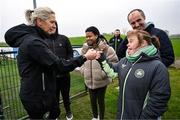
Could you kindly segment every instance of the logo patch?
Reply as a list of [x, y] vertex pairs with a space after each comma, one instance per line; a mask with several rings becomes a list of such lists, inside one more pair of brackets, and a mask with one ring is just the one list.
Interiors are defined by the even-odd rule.
[[140, 78], [144, 77], [144, 75], [145, 73], [143, 69], [137, 69], [134, 74], [135, 74], [135, 77]]
[[60, 42], [59, 44], [60, 48], [62, 45]]
[[122, 64], [122, 68], [126, 67], [126, 65], [124, 64]]

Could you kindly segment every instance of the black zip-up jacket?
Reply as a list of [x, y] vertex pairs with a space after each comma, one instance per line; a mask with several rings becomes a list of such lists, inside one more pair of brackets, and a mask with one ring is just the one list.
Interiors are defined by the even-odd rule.
[[54, 78], [54, 70], [60, 73], [63, 73], [68, 72], [73, 70], [77, 67], [79, 67], [84, 63], [85, 59], [81, 56], [68, 60], [60, 59], [49, 49], [49, 47], [45, 41], [45, 39], [49, 39], [49, 35], [47, 35], [44, 31], [37, 27], [30, 26], [24, 25], [26, 24], [21, 24], [10, 29], [6, 32], [5, 37], [6, 43], [12, 47], [19, 47], [17, 59], [19, 72], [21, 79], [20, 97], [22, 100], [31, 101], [37, 101], [41, 100], [42, 102], [44, 101], [47, 105], [48, 103], [55, 99], [56, 82]]
[[[153, 23], [148, 23], [147, 27], [146, 27], [145, 31], [147, 31], [150, 35], [158, 37], [160, 42], [160, 50], [159, 48], [161, 60], [166, 67], [168, 67], [173, 63], [175, 58], [174, 53], [173, 47], [171, 42], [168, 36], [163, 30], [156, 28], [155, 27]], [[126, 52], [127, 48], [128, 41], [126, 37], [123, 41], [119, 46], [118, 51], [118, 55], [117, 53], [119, 60], [124, 57], [125, 57]]]
[[120, 44], [123, 40], [120, 35], [118, 37], [112, 36], [114, 37], [110, 38], [109, 43], [109, 45], [113, 47], [117, 54], [118, 50]]
[[[58, 26], [56, 23], [57, 28], [56, 26], [56, 33], [50, 36], [50, 39], [47, 39], [46, 41], [49, 47], [55, 55], [62, 59], [63, 59], [67, 60], [72, 58], [73, 56], [73, 50], [70, 42], [68, 38], [69, 37], [67, 37], [64, 35], [59, 34], [58, 31]], [[59, 74], [55, 76], [59, 77], [64, 77], [69, 76], [69, 72], [65, 73], [67, 74], [62, 73], [64, 74]]]
[[47, 42], [50, 48], [59, 58], [63, 58], [67, 60], [72, 58], [73, 56], [73, 50], [71, 44], [69, 40], [69, 38], [64, 35], [59, 34], [58, 31], [58, 25], [56, 22], [56, 30], [55, 34], [51, 35], [50, 38], [52, 40], [48, 40], [45, 42]]
[[67, 60], [72, 58], [73, 56], [73, 52], [72, 47], [68, 38], [64, 35], [58, 34], [57, 37], [53, 37], [49, 38], [52, 40], [46, 40], [46, 41], [49, 46], [49, 47], [53, 52], [54, 53], [60, 58], [63, 58]]

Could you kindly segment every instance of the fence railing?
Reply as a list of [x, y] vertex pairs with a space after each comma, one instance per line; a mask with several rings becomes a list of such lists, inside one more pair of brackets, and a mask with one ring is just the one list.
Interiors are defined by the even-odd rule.
[[[7, 52], [0, 51], [0, 93], [3, 105], [3, 111], [5, 119], [22, 119], [27, 117], [27, 115], [21, 103], [19, 96], [19, 91], [20, 83], [19, 76], [16, 59], [17, 51]], [[72, 72], [71, 75], [71, 93], [70, 91], [71, 98], [84, 94], [86, 92], [82, 78], [78, 73], [74, 72]], [[60, 104], [62, 102], [61, 100]]]

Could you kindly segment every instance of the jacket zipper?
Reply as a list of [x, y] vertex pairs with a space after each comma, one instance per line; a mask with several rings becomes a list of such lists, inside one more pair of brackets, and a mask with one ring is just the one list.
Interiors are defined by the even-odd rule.
[[124, 105], [125, 107], [124, 103], [125, 99], [124, 101], [125, 91], [126, 82], [128, 78], [133, 66], [142, 58], [142, 56], [134, 63], [133, 63], [126, 76], [125, 79], [123, 87], [123, 92], [122, 99], [122, 103], [121, 114], [121, 118], [120, 119], [122, 120], [123, 119], [124, 109]]
[[42, 73], [42, 83], [43, 91], [45, 91], [45, 82], [44, 77], [44, 73]]
[[124, 99], [125, 87], [127, 79], [132, 69], [132, 67], [131, 67], [128, 72], [125, 78], [123, 89], [122, 103], [122, 107], [121, 110], [122, 108], [121, 113], [121, 118], [120, 119], [122, 120], [123, 115], [124, 111]]
[[90, 60], [90, 64], [91, 68], [90, 67], [91, 73], [91, 83], [92, 87], [91, 90], [93, 88], [93, 84], [92, 73], [92, 60]]
[[56, 54], [55, 47], [55, 40], [53, 38], [52, 42], [53, 40], [52, 45], [53, 53]]
[[117, 42], [118, 38], [115, 38], [115, 51], [118, 51], [116, 50], [117, 48]]
[[147, 92], [146, 97], [144, 101], [143, 108], [144, 109], [146, 107], [148, 99], [149, 99], [149, 90], [148, 93]]

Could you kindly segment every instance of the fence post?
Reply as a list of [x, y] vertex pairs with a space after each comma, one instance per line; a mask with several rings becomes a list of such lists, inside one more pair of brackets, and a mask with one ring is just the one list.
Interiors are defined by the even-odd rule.
[[0, 95], [0, 120], [3, 120], [4, 119], [3, 110], [2, 102], [1, 97], [1, 93]]

